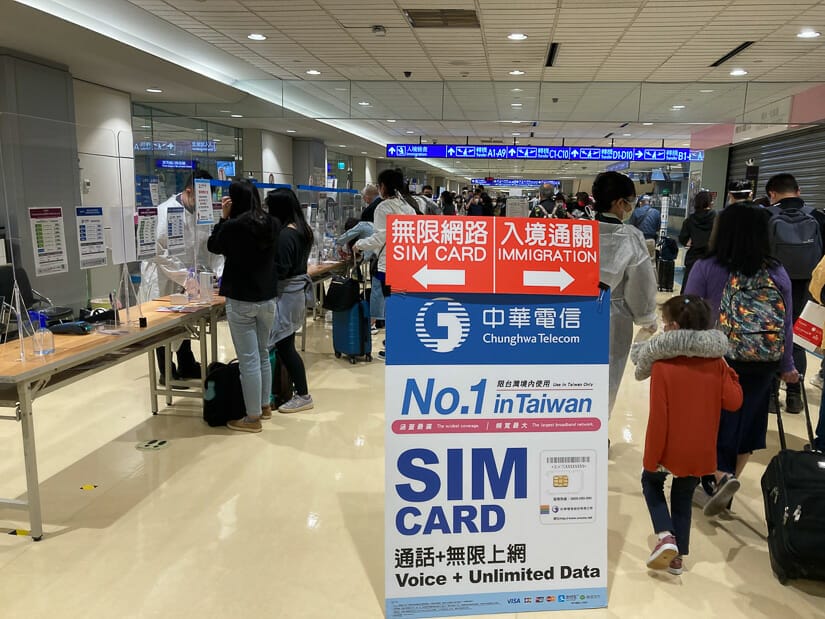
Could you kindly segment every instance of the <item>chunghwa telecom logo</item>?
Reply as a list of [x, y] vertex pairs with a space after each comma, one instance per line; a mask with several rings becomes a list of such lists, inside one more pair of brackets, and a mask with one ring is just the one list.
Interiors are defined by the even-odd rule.
[[[416, 334], [424, 346], [438, 353], [448, 353], [457, 349], [467, 340], [470, 330], [470, 317], [463, 305], [448, 298], [440, 298], [423, 304], [416, 317]], [[431, 332], [436, 332], [443, 337], [434, 337]]]

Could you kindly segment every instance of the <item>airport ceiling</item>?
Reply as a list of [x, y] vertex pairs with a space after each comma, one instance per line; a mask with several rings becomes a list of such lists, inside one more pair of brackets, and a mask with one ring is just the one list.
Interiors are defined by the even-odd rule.
[[[132, 92], [133, 99], [174, 112], [244, 126], [321, 138], [375, 156], [387, 142], [438, 142], [555, 143], [630, 146], [684, 146], [695, 132], [715, 123], [766, 123], [765, 110], [781, 109], [783, 102], [825, 80], [825, 37], [800, 38], [800, 33], [825, 31], [825, 1], [729, 0], [451, 0], [447, 7], [430, 0], [107, 0], [81, 3], [71, 0], [0, 0], [27, 20], [39, 19], [24, 4], [100, 34], [64, 29], [62, 41], [29, 36], [23, 50], [66, 63], [77, 76]], [[16, 28], [0, 26], [5, 45], [17, 48]], [[510, 170], [514, 162], [483, 162], [483, 171]], [[438, 165], [460, 174], [475, 172], [450, 161]], [[453, 19], [467, 20], [479, 23], [476, 27], [449, 27]], [[414, 11], [444, 8], [462, 12], [419, 15]], [[737, 55], [715, 67], [711, 65], [750, 40]], [[442, 28], [412, 27], [429, 18]], [[148, 94], [144, 89], [156, 86], [164, 93]], [[527, 36], [518, 42], [507, 38], [513, 33]], [[730, 75], [735, 68], [747, 71], [747, 75]]]

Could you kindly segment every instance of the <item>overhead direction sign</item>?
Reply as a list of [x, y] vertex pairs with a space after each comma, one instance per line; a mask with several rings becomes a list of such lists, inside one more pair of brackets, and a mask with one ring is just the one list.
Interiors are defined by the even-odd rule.
[[536, 187], [544, 184], [559, 185], [561, 181], [549, 179], [545, 180], [535, 179], [493, 179], [491, 183], [487, 178], [478, 178], [470, 180], [473, 185], [477, 185], [509, 188]]
[[467, 145], [414, 144], [389, 144], [386, 148], [386, 157], [393, 158], [510, 159], [529, 160], [590, 161], [665, 162], [675, 163], [682, 162], [699, 162], [704, 160], [704, 151], [681, 148], [600, 147], [539, 146]]
[[409, 292], [454, 292], [489, 294], [543, 294], [593, 296], [598, 295], [599, 273], [599, 246], [598, 223], [589, 221], [516, 218], [392, 216], [388, 219], [387, 252], [387, 283], [397, 290]]

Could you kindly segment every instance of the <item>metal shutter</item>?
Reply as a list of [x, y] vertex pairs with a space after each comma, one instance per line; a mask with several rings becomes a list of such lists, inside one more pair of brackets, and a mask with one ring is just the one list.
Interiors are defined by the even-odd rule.
[[780, 173], [792, 173], [800, 186], [802, 197], [807, 205], [825, 210], [825, 126], [815, 128], [781, 134], [757, 141], [741, 144], [731, 148], [728, 167], [728, 181], [745, 178], [746, 161], [751, 158], [759, 168], [759, 175], [755, 197], [763, 196], [765, 184], [772, 175]]

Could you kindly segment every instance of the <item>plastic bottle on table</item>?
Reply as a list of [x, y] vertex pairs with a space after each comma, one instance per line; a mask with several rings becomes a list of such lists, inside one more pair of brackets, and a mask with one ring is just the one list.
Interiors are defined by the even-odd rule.
[[194, 268], [188, 270], [188, 273], [184, 285], [185, 293], [189, 302], [199, 301], [200, 296], [200, 289], [197, 277]]
[[33, 336], [33, 350], [36, 356], [44, 356], [55, 352], [54, 334], [47, 328], [47, 322], [45, 316], [36, 312], [30, 312], [30, 320], [39, 322], [39, 327], [35, 332]]

